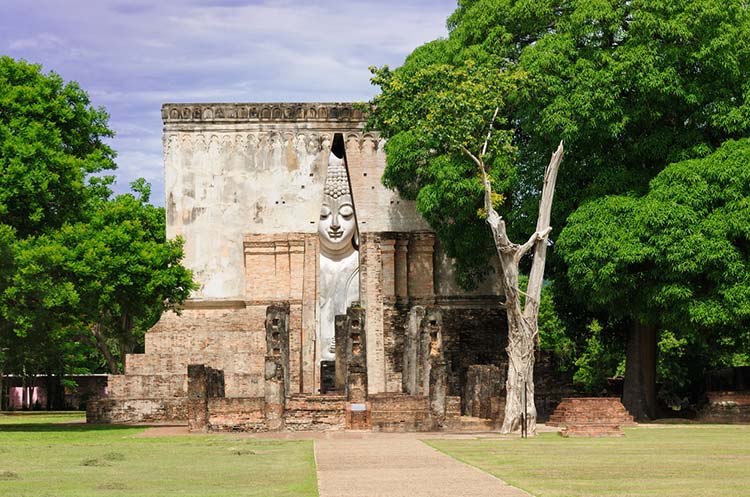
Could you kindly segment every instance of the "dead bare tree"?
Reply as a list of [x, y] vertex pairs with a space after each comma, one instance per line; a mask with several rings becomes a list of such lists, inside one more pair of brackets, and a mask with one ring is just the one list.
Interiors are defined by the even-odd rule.
[[[538, 333], [538, 314], [546, 257], [547, 239], [552, 229], [549, 224], [557, 174], [563, 157], [563, 145], [562, 140], [553, 155], [545, 172], [536, 230], [526, 243], [519, 245], [511, 242], [507, 235], [505, 222], [492, 206], [492, 187], [487, 175], [484, 157], [498, 111], [496, 108], [487, 137], [480, 154], [476, 155], [463, 147], [463, 151], [477, 164], [481, 172], [484, 186], [484, 206], [487, 213], [487, 222], [491, 227], [497, 252], [500, 259], [508, 325], [508, 345], [506, 349], [509, 361], [506, 385], [506, 398], [505, 415], [501, 432], [510, 433], [520, 429], [526, 403], [526, 428], [528, 433], [533, 435], [536, 431], [536, 410], [534, 400], [534, 351]], [[522, 292], [519, 287], [519, 265], [521, 258], [534, 247], [533, 259], [526, 292]]]

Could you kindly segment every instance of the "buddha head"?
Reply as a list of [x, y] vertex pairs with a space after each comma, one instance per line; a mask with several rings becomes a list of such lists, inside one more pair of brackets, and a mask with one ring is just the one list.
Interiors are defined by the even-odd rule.
[[322, 253], [329, 256], [345, 256], [356, 250], [355, 244], [356, 240], [355, 234], [357, 229], [352, 196], [350, 191], [347, 173], [343, 160], [330, 153], [328, 171], [324, 191], [324, 197], [321, 209], [318, 229], [320, 238]]

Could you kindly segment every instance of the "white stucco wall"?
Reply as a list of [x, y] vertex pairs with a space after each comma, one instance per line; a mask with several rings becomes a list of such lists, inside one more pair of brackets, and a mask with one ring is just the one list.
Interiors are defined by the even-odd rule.
[[192, 297], [208, 299], [243, 299], [245, 291], [244, 279], [243, 238], [246, 233], [316, 232], [329, 153], [334, 133], [342, 133], [346, 144], [349, 172], [360, 231], [415, 231], [429, 229], [410, 202], [406, 202], [379, 183], [386, 162], [382, 141], [376, 133], [364, 133], [361, 113], [348, 104], [165, 104], [163, 108], [167, 233], [169, 237], [182, 236], [185, 240], [185, 265], [192, 270], [201, 287]]

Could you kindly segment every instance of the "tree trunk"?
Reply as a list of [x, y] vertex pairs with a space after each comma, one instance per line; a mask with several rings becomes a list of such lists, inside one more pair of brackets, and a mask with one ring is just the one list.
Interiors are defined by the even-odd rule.
[[628, 335], [626, 357], [626, 370], [623, 388], [623, 404], [636, 420], [656, 419], [657, 414], [656, 393], [656, 366], [657, 344], [657, 330], [655, 326], [645, 325], [634, 319], [632, 329]]
[[82, 339], [97, 348], [102, 354], [107, 362], [108, 368], [111, 374], [118, 374], [121, 372], [116, 358], [108, 346], [104, 337], [101, 332], [100, 325], [96, 324], [90, 328], [91, 336], [93, 336], [93, 342], [89, 335], [82, 335]]
[[27, 377], [24, 373], [22, 378], [21, 407], [22, 410], [26, 410], [29, 406], [29, 395]]
[[533, 377], [535, 357], [534, 353], [537, 330], [535, 321], [532, 326], [521, 316], [515, 316], [515, 313], [508, 312], [508, 345], [506, 349], [509, 359], [506, 383], [506, 400], [505, 415], [501, 432], [510, 433], [521, 429], [523, 418], [522, 416], [526, 415], [526, 433], [535, 434], [536, 428], [536, 411], [534, 399], [534, 381]]
[[[511, 242], [507, 235], [505, 222], [492, 206], [492, 190], [483, 159], [492, 128], [492, 124], [481, 154], [477, 157], [463, 147], [463, 151], [479, 166], [485, 191], [484, 206], [487, 213], [487, 221], [492, 230], [495, 244], [501, 265], [508, 327], [508, 345], [507, 350], [509, 362], [506, 386], [506, 397], [505, 416], [500, 432], [509, 433], [521, 429], [524, 414], [526, 418], [527, 434], [535, 435], [536, 430], [536, 413], [533, 382], [534, 352], [538, 331], [537, 321], [546, 255], [546, 242], [551, 229], [549, 225], [557, 173], [563, 157], [563, 146], [562, 141], [552, 156], [545, 173], [536, 231], [525, 244], [519, 245]], [[532, 247], [535, 251], [523, 308], [521, 304], [519, 282], [519, 262]], [[497, 108], [492, 122], [498, 113]]]

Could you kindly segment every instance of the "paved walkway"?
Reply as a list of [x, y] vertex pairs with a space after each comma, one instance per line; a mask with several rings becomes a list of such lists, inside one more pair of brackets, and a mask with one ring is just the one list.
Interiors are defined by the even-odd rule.
[[434, 449], [413, 436], [400, 436], [396, 434], [379, 434], [375, 436], [370, 435], [359, 438], [324, 438], [315, 441], [315, 451], [319, 493], [321, 497], [529, 497], [529, 494], [469, 465], [460, 462]]

